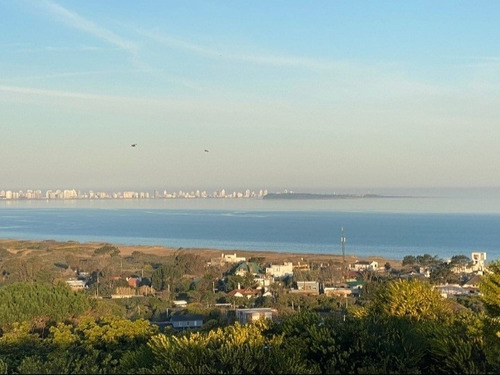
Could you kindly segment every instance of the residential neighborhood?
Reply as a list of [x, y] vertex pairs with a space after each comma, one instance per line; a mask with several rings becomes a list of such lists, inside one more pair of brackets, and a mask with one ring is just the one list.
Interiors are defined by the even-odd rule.
[[[312, 298], [324, 297], [338, 299], [337, 305], [342, 305], [342, 299], [349, 299], [352, 305], [363, 293], [364, 283], [374, 280], [395, 279], [412, 279], [432, 281], [433, 287], [445, 298], [456, 298], [462, 296], [479, 296], [478, 286], [482, 276], [487, 271], [486, 262], [486, 252], [472, 252], [470, 258], [463, 256], [442, 261], [428, 255], [417, 257], [409, 256], [404, 259], [402, 267], [392, 268], [388, 263], [381, 267], [376, 260], [365, 259], [346, 264], [345, 269], [342, 264], [310, 263], [303, 259], [295, 263], [285, 260], [281, 263], [269, 263], [262, 259], [250, 259], [235, 253], [229, 254], [221, 253], [220, 257], [212, 258], [203, 265], [207, 273], [214, 268], [223, 271], [211, 281], [212, 286], [209, 290], [214, 297], [204, 306], [220, 309], [223, 305], [226, 317], [231, 315], [234, 321], [245, 323], [261, 317], [268, 319], [279, 319], [280, 308], [277, 304], [277, 297], [285, 295]], [[108, 295], [99, 294], [99, 278], [93, 277], [91, 271], [74, 270], [74, 276], [66, 280], [67, 284], [74, 290], [87, 290], [92, 287], [96, 298], [126, 299], [150, 296], [165, 296], [165, 291], [169, 291], [169, 284], [164, 291], [153, 283], [154, 273], [149, 277], [132, 274], [128, 276], [115, 276], [114, 280], [118, 283], [123, 279], [122, 286], [118, 286]], [[170, 303], [165, 323], [175, 329], [199, 329], [207, 320], [200, 314], [189, 314], [189, 305], [200, 304], [186, 293], [171, 294], [173, 298]], [[288, 308], [299, 309], [302, 302], [291, 300]], [[192, 278], [192, 282], [196, 284], [204, 275]]]
[[[93, 355], [123, 355], [122, 365], [131, 364], [135, 374], [146, 366], [153, 372], [165, 363], [165, 355], [173, 356], [167, 372], [174, 372], [187, 361], [192, 361], [189, 373], [196, 373], [198, 358], [209, 364], [217, 357], [217, 372], [232, 373], [243, 358], [259, 357], [252, 365], [263, 365], [260, 371], [246, 370], [242, 373], [331, 373], [357, 373], [358, 367], [368, 374], [381, 350], [388, 359], [395, 354], [406, 361], [388, 369], [395, 373], [443, 373], [428, 370], [429, 359], [414, 354], [415, 343], [437, 356], [450, 354], [442, 345], [452, 341], [453, 347], [472, 345], [480, 355], [466, 354], [465, 360], [486, 369], [483, 355], [496, 352], [496, 331], [481, 329], [496, 320], [498, 300], [495, 281], [500, 273], [498, 262], [487, 262], [487, 254], [479, 251], [444, 259], [429, 254], [405, 256], [401, 261], [372, 258], [279, 254], [252, 252], [195, 251], [189, 248], [168, 251], [139, 248], [129, 249], [108, 244], [85, 244], [69, 242], [26, 242], [10, 241], [0, 251], [0, 296], [3, 302], [0, 306], [0, 353], [10, 359], [12, 337], [19, 337], [15, 356], [6, 364], [22, 374], [35, 367], [37, 373], [78, 373], [76, 363], [71, 371], [62, 371], [59, 362], [48, 357], [32, 357], [29, 353], [43, 353], [44, 348], [54, 348], [61, 359], [68, 351], [86, 351], [85, 363], [87, 373], [100, 372], [91, 366], [98, 362]], [[224, 372], [224, 362], [234, 358], [229, 371]], [[338, 355], [350, 360], [343, 362], [330, 362]], [[114, 372], [127, 373], [130, 367], [121, 367]], [[387, 362], [379, 361], [378, 368], [386, 370]], [[488, 369], [496, 369], [494, 359], [488, 362]], [[449, 363], [439, 358], [433, 366]], [[156, 359], [151, 350], [161, 354], [161, 359]], [[418, 360], [418, 368], [410, 366]], [[356, 369], [347, 367], [356, 362]], [[42, 366], [53, 363], [48, 370]], [[457, 368], [455, 363], [445, 368]], [[465, 333], [468, 341], [461, 341]]]

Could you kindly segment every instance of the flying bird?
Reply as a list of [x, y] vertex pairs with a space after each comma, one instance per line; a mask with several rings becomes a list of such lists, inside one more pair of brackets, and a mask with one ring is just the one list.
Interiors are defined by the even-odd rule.
[[203, 151], [208, 152], [210, 151], [206, 149]]
[[132, 147], [136, 147], [138, 145], [135, 143], [130, 146]]

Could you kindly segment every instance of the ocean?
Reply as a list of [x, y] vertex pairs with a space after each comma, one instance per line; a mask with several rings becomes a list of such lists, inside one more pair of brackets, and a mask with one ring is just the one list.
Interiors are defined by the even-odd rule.
[[157, 245], [175, 248], [211, 248], [225, 250], [262, 250], [266, 251], [342, 255], [340, 242], [341, 228], [344, 229], [346, 255], [352, 255], [362, 258], [377, 256], [400, 261], [404, 256], [430, 254], [446, 259], [456, 255], [470, 256], [473, 251], [487, 252], [487, 261], [500, 259], [500, 189], [483, 189], [467, 190], [451, 190], [413, 191], [411, 196], [400, 198], [376, 198], [362, 199], [285, 201], [254, 199], [174, 199], [110, 200], [76, 200], [54, 201], [38, 200], [0, 201], [0, 238], [93, 242], [106, 242], [120, 245]]

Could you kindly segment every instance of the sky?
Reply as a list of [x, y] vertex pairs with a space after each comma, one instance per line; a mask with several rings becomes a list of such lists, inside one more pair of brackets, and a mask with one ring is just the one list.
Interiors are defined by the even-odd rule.
[[500, 1], [486, 1], [233, 1], [156, 1], [90, 0], [84, 1], [0, 0], [0, 189], [212, 189], [261, 188], [327, 192], [354, 189], [433, 187], [497, 187], [500, 168]]

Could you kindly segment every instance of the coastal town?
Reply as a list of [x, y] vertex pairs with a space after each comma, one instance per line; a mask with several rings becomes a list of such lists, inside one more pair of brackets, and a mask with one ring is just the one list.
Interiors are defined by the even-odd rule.
[[[134, 190], [112, 192], [106, 191], [98, 191], [90, 190], [86, 191], [74, 189], [50, 189], [42, 191], [41, 189], [9, 190], [0, 190], [0, 200], [56, 200], [89, 199], [93, 200], [100, 199], [192, 199], [196, 198], [201, 199], [213, 198], [224, 199], [259, 199], [268, 194], [268, 189], [260, 189], [256, 191], [250, 189], [225, 191], [227, 190], [223, 188], [212, 192], [198, 189], [186, 191], [180, 189], [176, 191], [163, 190], [143, 191], [132, 191]], [[284, 193], [290, 193], [286, 188]]]
[[[329, 373], [324, 366], [332, 366], [329, 355], [315, 354], [314, 344], [323, 353], [329, 335], [337, 335], [345, 341], [332, 352], [347, 356], [352, 350], [349, 340], [363, 334], [363, 345], [371, 345], [374, 330], [387, 330], [399, 335], [410, 335], [424, 323], [445, 319], [441, 329], [452, 329], [455, 320], [473, 329], [473, 322], [498, 304], [498, 298], [484, 289], [500, 271], [496, 262], [487, 263], [487, 253], [479, 251], [444, 259], [429, 254], [405, 256], [402, 261], [334, 255], [272, 253], [245, 251], [222, 251], [214, 249], [171, 249], [155, 246], [124, 246], [105, 243], [91, 243], [0, 239], [0, 313], [0, 355], [0, 365], [23, 373], [28, 363], [35, 373], [75, 373], [75, 366], [83, 366], [85, 373], [96, 373], [99, 368], [115, 369], [120, 373], [136, 373], [139, 364], [126, 360], [128, 353], [141, 353], [148, 348], [170, 359], [144, 362], [145, 369], [161, 365], [161, 373], [171, 373], [178, 362], [185, 366], [181, 373], [196, 373], [196, 363], [221, 355], [209, 348], [224, 343], [235, 356], [230, 365], [231, 373], [241, 361], [240, 348], [251, 345], [244, 340], [259, 340], [278, 354], [259, 362], [263, 369], [252, 372], [245, 367], [245, 373], [268, 373], [273, 366], [286, 366], [286, 373]], [[60, 363], [46, 355], [34, 364], [30, 363], [44, 346], [61, 358], [66, 358], [70, 345], [77, 350], [84, 350], [83, 357]], [[87, 362], [92, 349], [101, 356], [112, 351], [118, 362]], [[350, 363], [357, 368], [368, 366], [360, 362], [356, 353], [370, 351], [363, 358], [371, 358], [371, 348], [354, 351]], [[405, 358], [410, 355], [405, 348], [393, 348], [384, 341], [383, 351], [392, 350]], [[417, 358], [419, 370], [433, 363], [413, 354], [408, 358]], [[286, 355], [289, 344], [294, 352], [302, 353], [295, 363]], [[474, 360], [479, 366], [494, 367], [494, 363]], [[208, 344], [203, 355], [198, 348], [200, 340]], [[340, 373], [350, 373], [343, 363], [337, 363]], [[408, 364], [396, 364], [397, 373], [407, 368]], [[169, 356], [190, 356], [181, 362]], [[34, 342], [37, 349], [28, 349], [26, 342]], [[210, 371], [217, 371], [221, 365], [213, 364]], [[477, 341], [483, 332], [474, 330]], [[299, 370], [307, 364], [311, 370]], [[244, 341], [233, 347], [234, 340]], [[480, 346], [488, 353], [488, 346]]]
[[[303, 258], [297, 262], [286, 261], [275, 263], [269, 262], [262, 256], [249, 258], [233, 253], [221, 253], [219, 257], [213, 257], [204, 263], [205, 274], [192, 276], [191, 283], [196, 284], [210, 273], [212, 286], [206, 289], [206, 293], [212, 295], [211, 299], [199, 295], [195, 298], [184, 290], [172, 294], [170, 285], [167, 292], [162, 284], [154, 281], [155, 276], [145, 277], [143, 271], [126, 275], [122, 273], [111, 277], [115, 282], [124, 281], [119, 287], [108, 289], [108, 293], [99, 295], [99, 278], [91, 276], [96, 273], [77, 269], [68, 269], [70, 275], [66, 282], [74, 291], [92, 289], [96, 298], [122, 299], [139, 298], [149, 296], [168, 296], [167, 310], [171, 313], [163, 315], [162, 326], [169, 325], [175, 329], [201, 328], [206, 321], [202, 314], [188, 314], [190, 304], [199, 305], [201, 300], [205, 301], [205, 310], [220, 309], [232, 313], [233, 318], [243, 324], [263, 318], [279, 320], [281, 306], [276, 302], [279, 294], [287, 294], [290, 298], [290, 306], [286, 306], [285, 310], [295, 310], [315, 299], [329, 298], [339, 306], [353, 304], [363, 295], [364, 287], [368, 282], [386, 280], [418, 280], [431, 283], [443, 298], [456, 299], [462, 297], [479, 296], [479, 284], [483, 275], [489, 273], [486, 263], [486, 252], [472, 252], [471, 257], [457, 256], [447, 260], [441, 260], [428, 254], [416, 257], [408, 256], [399, 264], [392, 265], [388, 262], [381, 264], [376, 260], [369, 259], [363, 260], [357, 259], [350, 263], [338, 261], [334, 262], [310, 262]], [[218, 270], [214, 278], [213, 270]]]
[[0, 200], [0, 374], [250, 374], [432, 374], [500, 374], [500, 197], [498, 144], [500, 139], [500, 1], [152, 1], [0, 0], [1, 59], [0, 68], [1, 159]]

